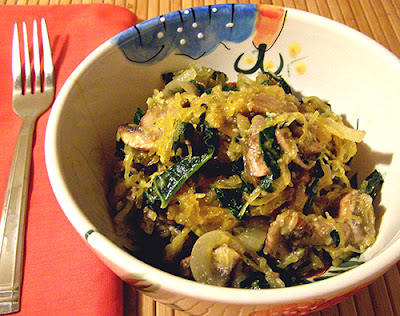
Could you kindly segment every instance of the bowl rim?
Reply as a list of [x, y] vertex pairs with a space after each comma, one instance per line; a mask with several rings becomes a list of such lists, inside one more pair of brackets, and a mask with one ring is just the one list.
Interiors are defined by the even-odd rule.
[[[103, 235], [97, 232], [96, 228], [80, 210], [74, 198], [68, 190], [68, 186], [63, 177], [59, 155], [55, 150], [57, 142], [57, 130], [63, 104], [67, 100], [77, 78], [91, 67], [91, 63], [103, 55], [118, 49], [115, 43], [120, 35], [128, 31], [127, 29], [102, 44], [83, 60], [67, 80], [59, 92], [50, 114], [45, 136], [45, 159], [49, 179], [55, 195], [63, 211], [80, 236], [85, 239], [89, 246], [96, 251], [100, 251], [106, 259], [122, 269], [136, 275], [145, 275], [148, 282], [155, 284], [161, 284], [164, 290], [189, 297], [193, 297], [212, 302], [248, 305], [271, 305], [321, 299], [325, 297], [331, 297], [332, 293], [339, 294], [345, 294], [350, 289], [357, 289], [366, 286], [385, 272], [400, 259], [400, 240], [393, 242], [383, 250], [368, 261], [356, 268], [331, 278], [308, 284], [278, 289], [265, 289], [259, 290], [227, 288], [207, 285], [185, 279], [160, 270], [137, 259], [113, 243]], [[383, 46], [364, 34], [350, 27], [322, 16], [312, 13], [284, 7], [294, 19], [320, 25], [355, 38], [393, 64], [397, 64], [400, 74], [400, 59]], [[94, 231], [94, 234], [87, 235], [88, 231]], [[283, 293], [291, 295], [283, 298]], [[225, 6], [216, 4], [211, 6]]]
[[[110, 251], [111, 255], [107, 256], [109, 258], [119, 258], [117, 266], [137, 276], [145, 276], [146, 281], [156, 286], [161, 285], [163, 290], [169, 292], [210, 302], [234, 305], [278, 305], [283, 303], [287, 304], [316, 301], [320, 300], [326, 301], [337, 296], [343, 295], [354, 290], [359, 290], [373, 282], [377, 278], [391, 268], [392, 263], [386, 265], [386, 262], [397, 261], [398, 259], [393, 260], [394, 257], [399, 257], [398, 251], [386, 251], [381, 254], [379, 258], [375, 257], [354, 269], [343, 273], [331, 278], [311, 283], [291, 287], [263, 289], [258, 290], [221, 287], [204, 284], [189, 280], [183, 278], [158, 269], [137, 259], [121, 249], [100, 233], [95, 232], [91, 234], [87, 241], [92, 248], [98, 251], [100, 249]], [[400, 242], [398, 240], [395, 244], [391, 245], [392, 249], [398, 249]], [[348, 277], [349, 273], [355, 272], [356, 268], [357, 276]], [[380, 261], [385, 263], [383, 265], [379, 265]], [[381, 266], [380, 270], [375, 268]], [[282, 296], [289, 294], [291, 296]]]

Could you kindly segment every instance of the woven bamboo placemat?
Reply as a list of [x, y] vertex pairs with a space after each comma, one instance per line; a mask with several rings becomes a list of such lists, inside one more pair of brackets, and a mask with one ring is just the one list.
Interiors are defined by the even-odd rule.
[[[400, 58], [400, 0], [268, 0], [264, 1], [252, 0], [227, 1], [221, 0], [122, 0], [0, 0], [0, 4], [6, 5], [8, 4], [29, 5], [109, 3], [125, 7], [135, 13], [141, 21], [172, 11], [197, 6], [224, 3], [258, 3], [278, 5], [303, 10], [323, 16], [347, 25], [361, 32], [374, 39], [390, 50]], [[373, 316], [400, 315], [400, 262], [368, 287], [353, 296], [338, 304], [310, 316]], [[187, 314], [173, 310], [145, 296], [126, 286], [125, 291], [127, 299], [125, 303], [125, 315], [134, 316], [183, 316]]]

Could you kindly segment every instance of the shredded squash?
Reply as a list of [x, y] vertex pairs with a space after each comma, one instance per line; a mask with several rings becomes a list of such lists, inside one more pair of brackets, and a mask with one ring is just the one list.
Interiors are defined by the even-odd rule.
[[[225, 74], [208, 68], [193, 66], [173, 75], [163, 90], [154, 90], [154, 94], [148, 98], [146, 111], [140, 111], [135, 116], [138, 121], [122, 124], [117, 133], [121, 159], [118, 163], [111, 198], [117, 231], [131, 241], [133, 255], [162, 269], [190, 279], [215, 285], [248, 288], [263, 288], [289, 286], [302, 283], [305, 279], [364, 251], [374, 243], [376, 237], [373, 198], [365, 189], [369, 183], [364, 183], [361, 189], [351, 186], [349, 162], [357, 151], [357, 144], [363, 140], [365, 133], [344, 124], [341, 117], [333, 112], [329, 104], [317, 97], [298, 98], [285, 92], [280, 85], [283, 79], [273, 81], [269, 75], [261, 73], [253, 80], [239, 73], [237, 82], [229, 83]], [[375, 172], [374, 187], [383, 184], [382, 176]]]

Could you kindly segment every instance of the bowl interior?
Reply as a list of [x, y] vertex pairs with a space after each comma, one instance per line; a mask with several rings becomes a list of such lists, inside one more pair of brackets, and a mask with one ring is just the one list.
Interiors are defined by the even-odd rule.
[[[400, 227], [398, 183], [400, 176], [400, 144], [395, 137], [400, 134], [398, 120], [400, 113], [399, 60], [379, 45], [363, 35], [335, 22], [307, 13], [291, 9], [284, 9], [284, 14], [279, 20], [265, 21], [277, 29], [271, 34], [260, 34], [263, 26], [256, 23], [260, 8], [252, 5], [222, 5], [198, 8], [167, 14], [127, 30], [104, 44], [88, 57], [69, 78], [56, 100], [50, 117], [46, 138], [46, 159], [49, 174], [54, 191], [64, 211], [81, 236], [86, 236], [92, 231], [97, 231], [112, 241], [118, 243], [109, 213], [107, 198], [109, 181], [113, 170], [116, 129], [122, 123], [131, 121], [137, 107], [144, 107], [154, 88], [162, 88], [161, 74], [185, 68], [194, 63], [207, 66], [225, 72], [233, 82], [236, 78], [238, 69], [244, 70], [255, 69], [252, 76], [263, 67], [277, 72], [285, 78], [297, 94], [306, 96], [315, 95], [328, 100], [335, 112], [343, 115], [349, 124], [368, 131], [353, 163], [361, 180], [376, 168], [384, 175], [385, 182], [378, 202], [379, 234], [376, 242], [364, 255], [364, 260], [378, 262], [371, 268], [370, 275], [383, 270], [382, 265], [393, 263], [398, 259], [400, 253], [393, 250], [390, 256], [380, 257], [382, 252], [398, 240]], [[269, 43], [264, 51], [254, 44], [259, 35]], [[236, 26], [242, 29], [234, 34]], [[354, 278], [360, 280], [364, 277], [359, 275]]]

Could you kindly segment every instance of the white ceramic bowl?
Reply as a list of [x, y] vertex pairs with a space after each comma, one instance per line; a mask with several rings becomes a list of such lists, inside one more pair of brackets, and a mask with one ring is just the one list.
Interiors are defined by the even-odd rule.
[[[124, 280], [144, 291], [153, 298], [194, 315], [260, 315], [302, 313], [314, 311], [338, 302], [371, 282], [385, 271], [400, 258], [400, 184], [400, 142], [396, 139], [400, 132], [400, 60], [375, 42], [354, 30], [325, 18], [291, 9], [243, 4], [227, 4], [202, 7], [175, 12], [138, 24], [106, 42], [85, 59], [69, 78], [60, 92], [51, 112], [46, 135], [46, 160], [49, 176], [56, 196], [64, 212], [78, 232], [105, 263]], [[348, 122], [368, 132], [354, 162], [358, 167], [361, 179], [375, 168], [384, 174], [385, 181], [377, 210], [379, 221], [377, 242], [361, 257], [366, 262], [351, 270], [317, 282], [283, 289], [250, 290], [215, 287], [194, 282], [163, 272], [136, 259], [117, 245], [106, 196], [114, 162], [115, 134], [118, 126], [133, 117], [136, 107], [143, 105], [154, 89], [162, 86], [161, 73], [182, 69], [192, 63], [204, 65], [226, 72], [231, 80], [235, 80], [237, 71], [244, 70], [258, 71], [263, 67], [280, 73], [299, 94], [316, 95], [329, 101], [335, 112], [345, 115]]]

